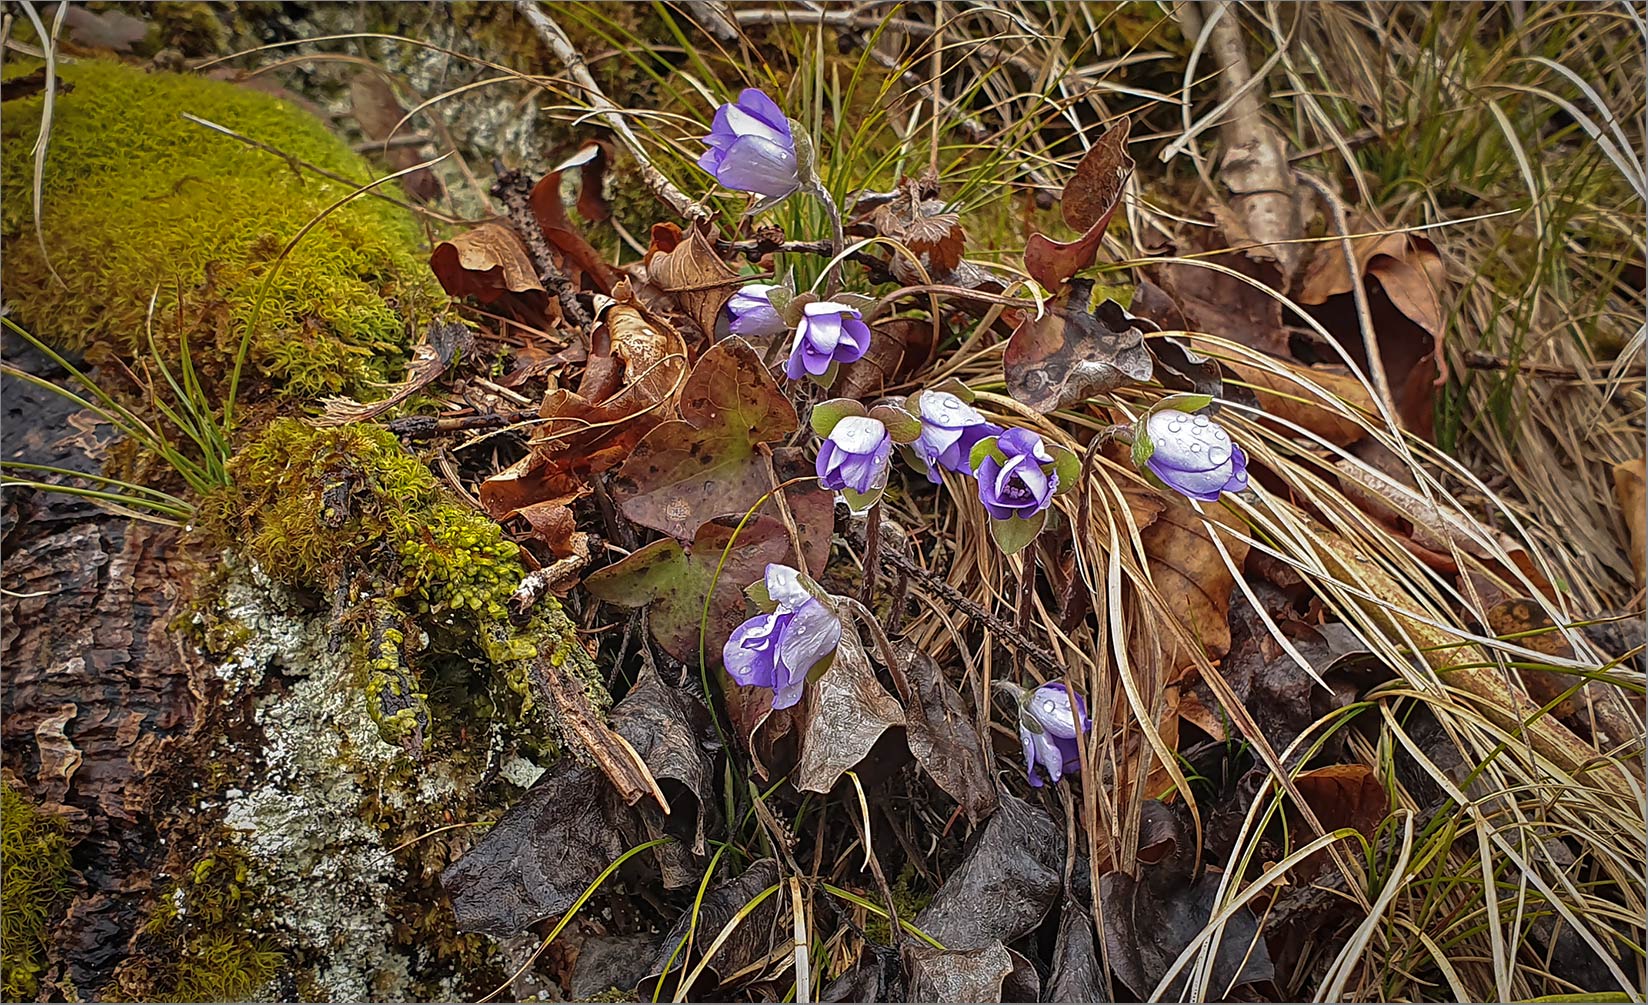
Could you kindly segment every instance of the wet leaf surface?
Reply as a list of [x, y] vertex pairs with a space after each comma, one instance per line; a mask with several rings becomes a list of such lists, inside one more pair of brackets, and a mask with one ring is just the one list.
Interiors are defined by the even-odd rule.
[[976, 949], [942, 951], [922, 943], [907, 944], [902, 951], [910, 1002], [986, 1002], [1003, 1001], [1003, 984], [1015, 968], [1014, 961], [1000, 941], [992, 941]]
[[[716, 781], [714, 752], [718, 745], [708, 710], [698, 698], [664, 684], [653, 668], [647, 667], [626, 696], [611, 710], [611, 726], [634, 748], [663, 790], [672, 810], [665, 829], [698, 856], [705, 853], [706, 826], [718, 815], [714, 795]], [[642, 804], [643, 813], [658, 809]]]
[[451, 895], [459, 929], [506, 938], [538, 921], [565, 913], [594, 879], [631, 844], [623, 832], [628, 827], [627, 812], [616, 805], [609, 785], [598, 770], [564, 760], [549, 769], [472, 849], [442, 873], [441, 884]]
[[1003, 792], [998, 809], [971, 842], [960, 865], [948, 877], [931, 902], [916, 918], [914, 924], [951, 950], [984, 948], [993, 942], [1008, 943], [1039, 926], [1059, 894], [1064, 857], [1064, 832], [1040, 807]]
[[1062, 211], [1065, 223], [1085, 232], [1073, 242], [1056, 242], [1040, 234], [1032, 234], [1027, 243], [1024, 257], [1026, 269], [1045, 289], [1054, 290], [1081, 270], [1093, 263], [1105, 232], [1136, 164], [1126, 150], [1131, 121], [1123, 116], [1098, 137], [1080, 162], [1063, 192]]
[[[671, 656], [690, 666], [697, 667], [706, 596], [710, 598], [707, 627], [703, 639], [704, 654], [711, 666], [719, 666], [723, 643], [746, 617], [744, 587], [764, 576], [767, 563], [795, 564], [793, 545], [781, 521], [771, 517], [758, 517], [739, 528], [740, 518], [727, 516], [703, 524], [687, 550], [672, 538], [661, 538], [585, 578], [584, 585], [597, 598], [629, 608], [650, 605], [648, 618], [653, 636]], [[829, 524], [802, 519], [803, 510], [797, 510], [797, 521], [808, 541], [828, 541]]]
[[795, 410], [747, 342], [731, 337], [713, 346], [700, 359], [680, 392], [680, 420], [663, 423], [644, 436], [613, 479], [613, 492], [626, 516], [637, 523], [687, 541], [703, 522], [725, 514], [741, 517], [775, 486], [757, 444], [787, 438], [798, 425]]
[[860, 764], [888, 729], [905, 724], [903, 710], [878, 681], [860, 639], [852, 628], [844, 625], [841, 645], [829, 670], [806, 690], [801, 724], [800, 761], [792, 779], [800, 791], [830, 793], [842, 774]]
[[865, 946], [857, 961], [825, 988], [819, 999], [823, 1002], [888, 1002], [904, 1000], [902, 981], [902, 972], [899, 954], [888, 947], [871, 944]]
[[[657, 988], [661, 999], [668, 1000], [674, 995], [679, 972], [690, 972], [729, 922], [753, 900], [781, 881], [777, 864], [773, 859], [759, 859], [735, 879], [720, 883], [709, 890], [695, 919], [690, 908], [660, 941], [641, 991], [649, 995]], [[693, 988], [700, 993], [719, 986], [721, 980], [766, 957], [788, 934], [779, 927], [786, 899], [781, 891], [772, 893], [744, 917], [720, 949]], [[685, 946], [690, 932], [692, 945]]]
[[965, 703], [932, 658], [912, 645], [896, 646], [904, 673], [893, 675], [903, 701], [907, 744], [915, 759], [943, 790], [957, 800], [972, 823], [977, 823], [995, 811], [998, 791], [982, 752], [981, 742]]
[[[1138, 996], [1151, 995], [1177, 957], [1206, 927], [1216, 905], [1221, 876], [1208, 871], [1192, 882], [1193, 840], [1178, 813], [1160, 803], [1147, 801], [1140, 825], [1140, 878], [1120, 872], [1106, 873], [1100, 881], [1104, 931], [1110, 963], [1117, 977]], [[1203, 992], [1207, 1000], [1228, 1000], [1237, 987], [1273, 981], [1274, 971], [1254, 914], [1244, 907], [1227, 921], [1215, 956], [1211, 982]], [[1168, 987], [1163, 1000], [1182, 1000], [1189, 981], [1186, 968]]]
[[1041, 318], [1027, 317], [1013, 334], [1005, 350], [1003, 365], [1009, 392], [1016, 399], [1044, 413], [1114, 391], [1120, 387], [1148, 382], [1153, 376], [1152, 355], [1144, 344], [1144, 330], [1156, 331], [1155, 324], [1132, 316], [1112, 299], [1092, 300], [1104, 292], [1088, 280], [1073, 280], [1065, 298], [1054, 302]]
[[1054, 949], [1052, 970], [1048, 978], [1044, 1000], [1051, 1002], [1103, 1002], [1111, 1000], [1105, 994], [1102, 966], [1097, 954], [1091, 915], [1086, 908], [1073, 900], [1067, 898], [1063, 905]]

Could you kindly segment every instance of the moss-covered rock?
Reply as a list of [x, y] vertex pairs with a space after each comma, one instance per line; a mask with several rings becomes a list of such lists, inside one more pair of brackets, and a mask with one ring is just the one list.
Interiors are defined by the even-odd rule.
[[[7, 262], [7, 298], [20, 322], [51, 342], [76, 351], [104, 347], [128, 358], [146, 353], [150, 325], [163, 352], [175, 357], [180, 336], [188, 338], [193, 359], [211, 378], [224, 375], [248, 326], [253, 326], [250, 360], [280, 388], [300, 396], [349, 390], [398, 375], [411, 333], [445, 301], [419, 250], [424, 242], [411, 212], [366, 195], [328, 212], [357, 188], [298, 169], [287, 161], [181, 117], [185, 113], [222, 125], [320, 168], [364, 184], [374, 176], [367, 163], [308, 111], [273, 96], [202, 76], [150, 72], [112, 62], [88, 61], [58, 66], [67, 89], [55, 102], [42, 187], [44, 255], [33, 229], [33, 146], [40, 128], [43, 96], [7, 102], [0, 159], [0, 225]], [[8, 77], [34, 68], [16, 62], [6, 67]]]
[[40, 812], [26, 797], [7, 783], [0, 785], [0, 892], [0, 997], [7, 1001], [33, 1000], [38, 991], [38, 976], [44, 965], [47, 928], [54, 910], [60, 907], [68, 888], [70, 863], [68, 839], [58, 821]]

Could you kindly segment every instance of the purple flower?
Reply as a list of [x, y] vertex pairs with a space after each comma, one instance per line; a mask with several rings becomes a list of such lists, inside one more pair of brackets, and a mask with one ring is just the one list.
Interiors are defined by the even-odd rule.
[[1056, 784], [1065, 774], [1081, 770], [1077, 743], [1078, 715], [1082, 732], [1090, 731], [1093, 726], [1082, 699], [1077, 695], [1073, 700], [1063, 684], [1055, 682], [1043, 685], [1027, 696], [1021, 707], [1019, 719], [1019, 732], [1025, 756], [1029, 781], [1032, 786], [1041, 787], [1043, 783], [1037, 772], [1038, 765], [1045, 773], [1048, 781]]
[[1054, 459], [1039, 435], [1027, 429], [1013, 428], [997, 436], [996, 447], [1006, 458], [998, 461], [994, 455], [985, 455], [975, 472], [981, 501], [991, 517], [998, 520], [1017, 518], [1030, 519], [1049, 505], [1058, 486], [1058, 477], [1053, 468]]
[[836, 302], [820, 301], [805, 305], [802, 319], [797, 327], [794, 346], [786, 364], [786, 375], [791, 379], [802, 379], [803, 375], [819, 376], [825, 373], [833, 363], [850, 363], [862, 358], [869, 346], [870, 332], [858, 310]]
[[741, 92], [736, 103], [722, 104], [716, 111], [710, 133], [702, 139], [710, 148], [699, 158], [698, 165], [713, 175], [720, 184], [730, 189], [751, 192], [770, 198], [782, 198], [800, 188], [795, 142], [789, 122], [775, 102], [758, 89], [750, 88]]
[[730, 318], [729, 329], [734, 334], [758, 337], [771, 337], [784, 333], [789, 328], [770, 301], [768, 292], [777, 288], [776, 284], [751, 284], [743, 287], [733, 294], [726, 303]]
[[1240, 447], [1233, 444], [1226, 431], [1207, 417], [1165, 408], [1150, 415], [1145, 425], [1152, 451], [1145, 464], [1168, 487], [1192, 499], [1205, 502], [1215, 502], [1222, 492], [1239, 492], [1248, 486], [1247, 457]]
[[821, 445], [817, 460], [816, 470], [822, 486], [833, 491], [849, 489], [862, 495], [866, 495], [884, 486], [889, 472], [892, 440], [885, 425], [877, 419], [865, 416], [849, 416], [839, 420]]
[[921, 423], [921, 431], [912, 448], [928, 467], [927, 474], [930, 481], [936, 484], [941, 480], [938, 471], [940, 467], [962, 474], [973, 474], [969, 459], [974, 445], [983, 438], [1002, 435], [1003, 428], [985, 420], [982, 415], [954, 394], [941, 391], [923, 391], [918, 400]]
[[768, 595], [778, 605], [772, 613], [759, 615], [745, 621], [732, 634], [722, 650], [726, 672], [740, 685], [765, 687], [774, 690], [773, 709], [789, 708], [798, 702], [810, 671], [835, 651], [841, 639], [841, 626], [834, 614], [802, 585], [797, 570], [784, 565], [768, 564], [765, 579]]

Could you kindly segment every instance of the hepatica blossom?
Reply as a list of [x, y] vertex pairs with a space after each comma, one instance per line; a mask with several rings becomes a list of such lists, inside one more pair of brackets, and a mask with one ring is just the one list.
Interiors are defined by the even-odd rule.
[[742, 91], [735, 103], [723, 104], [716, 111], [710, 133], [702, 139], [709, 148], [699, 159], [698, 165], [714, 176], [719, 184], [730, 189], [755, 193], [770, 199], [780, 199], [796, 191], [801, 185], [795, 140], [790, 123], [776, 103], [759, 89], [750, 88]]
[[860, 312], [852, 307], [830, 301], [820, 301], [806, 304], [797, 327], [793, 347], [784, 369], [789, 379], [801, 379], [805, 376], [821, 377], [834, 364], [851, 363], [863, 357], [870, 345], [870, 330], [861, 318]]
[[772, 337], [787, 332], [788, 326], [770, 300], [770, 292], [779, 287], [775, 284], [749, 284], [736, 291], [727, 302], [729, 318], [729, 330], [735, 334], [754, 337]]
[[1206, 502], [1216, 501], [1222, 492], [1240, 492], [1248, 486], [1247, 459], [1241, 448], [1233, 443], [1225, 430], [1207, 417], [1170, 409], [1161, 409], [1151, 414], [1145, 423], [1149, 449], [1136, 440], [1135, 462], [1147, 468], [1169, 488], [1195, 500]]
[[848, 416], [839, 420], [821, 444], [816, 469], [822, 486], [833, 491], [849, 490], [867, 496], [884, 488], [888, 477], [893, 442], [885, 425], [877, 419], [869, 416]]
[[1027, 765], [1029, 784], [1040, 788], [1044, 783], [1038, 771], [1045, 775], [1047, 782], [1057, 784], [1065, 774], [1080, 771], [1077, 730], [1086, 733], [1093, 725], [1080, 696], [1072, 697], [1062, 683], [1055, 682], [1039, 686], [1022, 701], [1018, 729]]
[[1058, 476], [1054, 468], [1054, 458], [1039, 435], [1029, 430], [1014, 428], [1004, 432], [994, 439], [996, 450], [984, 454], [975, 469], [981, 502], [991, 517], [998, 520], [1029, 519], [1047, 508], [1058, 488]]
[[799, 701], [810, 673], [835, 653], [841, 638], [841, 625], [835, 614], [803, 584], [799, 573], [790, 567], [774, 563], [766, 566], [765, 590], [775, 609], [744, 621], [732, 634], [723, 649], [723, 662], [728, 673], [739, 685], [769, 688], [774, 692], [773, 709], [789, 708]]
[[940, 482], [939, 468], [966, 475], [972, 474], [970, 459], [972, 448], [983, 438], [1001, 435], [1004, 431], [1001, 427], [987, 421], [980, 413], [953, 393], [929, 390], [921, 393], [916, 402], [922, 429], [912, 448], [926, 466], [929, 480], [936, 484]]

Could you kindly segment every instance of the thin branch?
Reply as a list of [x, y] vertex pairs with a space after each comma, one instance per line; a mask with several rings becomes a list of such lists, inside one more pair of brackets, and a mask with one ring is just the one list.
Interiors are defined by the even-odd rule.
[[523, 239], [538, 271], [540, 282], [557, 297], [564, 316], [587, 334], [593, 323], [589, 314], [577, 299], [576, 291], [565, 273], [555, 265], [555, 259], [531, 206], [532, 183], [522, 171], [510, 170], [499, 175], [491, 190], [504, 203], [509, 220]]
[[564, 31], [536, 0], [515, 0], [515, 5], [552, 53], [564, 64], [573, 82], [583, 93], [585, 100], [607, 124], [637, 162], [643, 180], [657, 196], [679, 215], [691, 219], [709, 219], [709, 210], [692, 200], [663, 174], [652, 162], [644, 146], [626, 121], [623, 110], [606, 97], [590, 73], [586, 62]]

